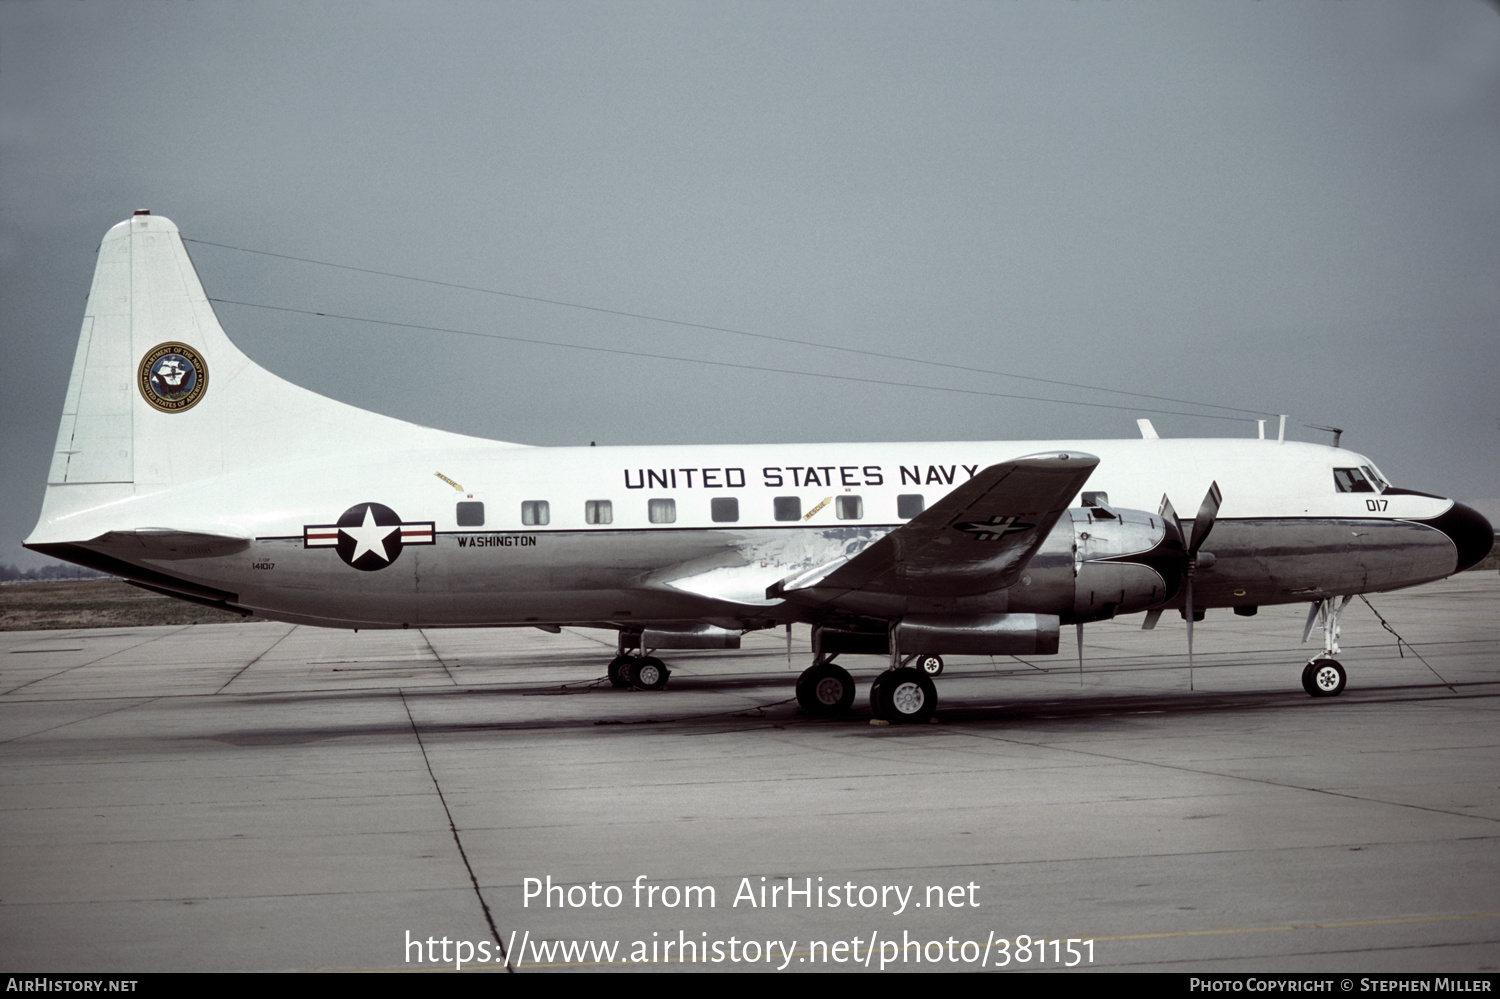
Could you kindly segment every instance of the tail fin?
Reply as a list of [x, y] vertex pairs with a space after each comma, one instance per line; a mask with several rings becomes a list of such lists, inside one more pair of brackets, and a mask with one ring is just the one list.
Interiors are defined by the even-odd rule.
[[472, 444], [473, 439], [407, 423], [344, 404], [294, 385], [257, 366], [228, 339], [210, 305], [176, 227], [165, 217], [140, 212], [109, 230], [102, 242], [69, 384], [40, 522], [28, 543], [50, 540], [48, 527], [83, 511], [196, 480], [327, 454]]

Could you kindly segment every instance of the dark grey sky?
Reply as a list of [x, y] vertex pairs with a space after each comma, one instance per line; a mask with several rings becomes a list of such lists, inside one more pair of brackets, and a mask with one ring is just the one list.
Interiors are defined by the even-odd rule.
[[[0, 560], [36, 564], [18, 545], [35, 521], [99, 237], [137, 206], [171, 217], [191, 238], [784, 337], [1291, 414], [1291, 437], [1327, 440], [1304, 424], [1337, 424], [1398, 483], [1500, 507], [1500, 184], [1500, 15], [1477, 0], [1373, 4], [1307, 3], [283, 4], [279, 3], [0, 4], [0, 333], [8, 390], [0, 396]], [[285, 377], [358, 405], [451, 430], [539, 444], [1134, 437], [1134, 417], [1148, 414], [1164, 435], [1253, 435], [1253, 424], [1111, 410], [644, 360], [221, 305], [224, 327], [251, 356]], [[886, 361], [375, 277], [189, 244], [211, 297], [484, 332], [937, 386], [1121, 403], [1119, 396], [1049, 389], [993, 375]]]

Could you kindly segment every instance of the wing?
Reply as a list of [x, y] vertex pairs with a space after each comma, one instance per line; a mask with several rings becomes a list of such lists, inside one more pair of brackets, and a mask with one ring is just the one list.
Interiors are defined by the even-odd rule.
[[1002, 589], [1013, 584], [1100, 460], [1096, 456], [1074, 452], [1053, 452], [1027, 456], [987, 467], [923, 513], [854, 556], [844, 558], [772, 585], [766, 595], [806, 603], [827, 604], [850, 592], [890, 595], [962, 596]]

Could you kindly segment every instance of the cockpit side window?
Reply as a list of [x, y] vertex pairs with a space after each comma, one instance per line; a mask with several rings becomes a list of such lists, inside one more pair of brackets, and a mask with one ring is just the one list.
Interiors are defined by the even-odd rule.
[[1333, 473], [1337, 491], [1342, 493], [1375, 492], [1375, 488], [1359, 468], [1334, 468]]

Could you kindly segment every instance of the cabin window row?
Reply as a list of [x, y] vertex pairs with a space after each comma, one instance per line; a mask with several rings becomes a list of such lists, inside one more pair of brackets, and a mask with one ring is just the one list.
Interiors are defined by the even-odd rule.
[[[734, 523], [740, 520], [739, 498], [733, 497], [717, 497], [710, 500], [710, 516], [713, 523]], [[547, 526], [550, 522], [550, 502], [543, 500], [532, 500], [521, 503], [521, 521], [523, 526]], [[653, 498], [648, 500], [647, 510], [649, 522], [655, 524], [674, 524], [677, 518], [676, 501], [671, 498]], [[794, 522], [803, 519], [802, 498], [795, 496], [773, 498], [773, 516], [777, 522]], [[863, 498], [858, 495], [841, 495], [834, 498], [834, 516], [840, 520], [859, 520], [864, 518]], [[483, 527], [485, 522], [484, 502], [464, 501], [457, 504], [456, 519], [458, 527]], [[585, 504], [585, 523], [592, 525], [613, 524], [612, 500], [587, 500]], [[925, 510], [925, 500], [922, 494], [902, 494], [897, 497], [897, 513], [901, 519], [911, 519]]]

